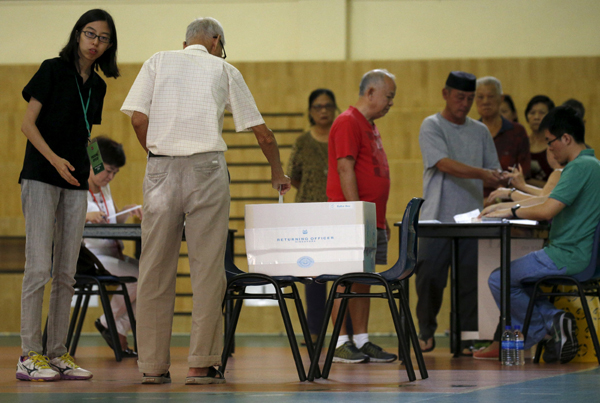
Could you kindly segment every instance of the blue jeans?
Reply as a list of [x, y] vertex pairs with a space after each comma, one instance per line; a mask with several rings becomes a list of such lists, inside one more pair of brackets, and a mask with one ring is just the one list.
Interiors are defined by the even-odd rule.
[[[533, 284], [541, 278], [550, 275], [566, 275], [566, 266], [559, 270], [543, 249], [528, 254], [511, 262], [510, 275], [511, 317], [513, 327], [518, 324], [522, 328], [530, 298], [533, 292]], [[561, 311], [546, 299], [542, 298], [535, 303], [524, 347], [528, 349], [543, 339], [551, 331], [554, 315]], [[501, 284], [500, 269], [496, 269], [489, 277], [488, 282], [492, 294], [498, 307], [500, 307], [500, 288]]]

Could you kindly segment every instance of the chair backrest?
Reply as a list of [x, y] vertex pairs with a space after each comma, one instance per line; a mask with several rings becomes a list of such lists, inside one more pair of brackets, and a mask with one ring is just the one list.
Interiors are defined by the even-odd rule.
[[583, 271], [572, 276], [579, 281], [586, 281], [592, 279], [600, 279], [600, 260], [598, 259], [598, 255], [600, 244], [600, 221], [596, 227], [593, 240], [592, 251], [590, 262], [588, 266]]
[[400, 238], [399, 257], [397, 262], [388, 270], [381, 274], [390, 279], [404, 279], [412, 275], [416, 265], [418, 252], [418, 234], [417, 234], [420, 209], [424, 201], [422, 198], [413, 198], [407, 205], [403, 217], [400, 230]]
[[76, 274], [82, 275], [95, 276], [112, 276], [111, 273], [106, 270], [103, 265], [95, 255], [82, 243], [81, 245], [79, 254], [77, 262]]
[[225, 265], [226, 277], [229, 278], [244, 272], [238, 268], [234, 263], [233, 246], [233, 236], [232, 232], [228, 231], [228, 234], [226, 246], [225, 261], [224, 260]]

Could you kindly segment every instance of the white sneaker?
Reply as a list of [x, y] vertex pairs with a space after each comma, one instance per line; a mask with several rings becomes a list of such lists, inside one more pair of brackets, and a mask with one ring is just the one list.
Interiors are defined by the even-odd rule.
[[44, 356], [32, 351], [30, 351], [27, 358], [23, 357], [20, 357], [17, 365], [16, 378], [20, 380], [29, 381], [52, 381], [60, 379], [60, 374], [51, 368], [48, 361], [48, 357]]
[[63, 356], [54, 358], [49, 361], [50, 366], [56, 371], [60, 374], [60, 379], [67, 380], [84, 380], [91, 379], [94, 375], [89, 371], [83, 369], [76, 364], [72, 358], [69, 353], [65, 353]]

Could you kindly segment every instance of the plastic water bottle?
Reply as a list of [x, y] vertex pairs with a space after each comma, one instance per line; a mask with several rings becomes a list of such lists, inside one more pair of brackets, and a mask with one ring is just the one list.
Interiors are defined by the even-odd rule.
[[510, 326], [506, 326], [501, 339], [501, 359], [502, 365], [510, 366], [515, 365], [515, 357], [516, 353], [515, 346], [515, 338]]
[[521, 327], [517, 325], [514, 326], [515, 350], [515, 365], [525, 365], [524, 348], [524, 336], [521, 331]]

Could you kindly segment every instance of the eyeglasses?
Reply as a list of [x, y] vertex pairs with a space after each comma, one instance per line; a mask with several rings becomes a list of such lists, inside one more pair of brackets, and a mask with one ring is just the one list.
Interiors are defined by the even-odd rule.
[[82, 31], [83, 34], [88, 38], [92, 40], [98, 38], [99, 41], [103, 43], [110, 43], [110, 36], [98, 35], [90, 31]]
[[336, 109], [336, 105], [334, 104], [317, 104], [311, 106], [311, 110], [317, 112], [323, 109], [324, 109], [329, 112], [335, 111]]
[[225, 50], [222, 40], [220, 37], [221, 36], [214, 36], [213, 39], [219, 38], [219, 42], [222, 48], [222, 52], [221, 57], [222, 59], [226, 59], [227, 56]]
[[558, 140], [562, 137], [562, 136], [563, 135], [559, 136], [552, 140], [548, 142], [547, 141], [547, 146], [551, 146], [552, 143]]

